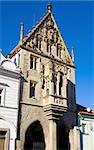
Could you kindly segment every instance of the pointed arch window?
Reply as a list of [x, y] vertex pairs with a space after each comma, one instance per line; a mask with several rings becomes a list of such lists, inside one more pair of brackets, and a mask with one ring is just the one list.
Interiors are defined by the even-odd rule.
[[59, 85], [59, 95], [62, 95], [62, 86], [63, 81], [62, 77], [63, 79], [62, 74], [60, 74], [60, 78]]

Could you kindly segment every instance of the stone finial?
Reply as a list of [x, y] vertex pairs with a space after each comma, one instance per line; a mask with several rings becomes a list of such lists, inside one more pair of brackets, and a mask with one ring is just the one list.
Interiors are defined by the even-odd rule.
[[72, 60], [74, 63], [74, 47], [72, 47], [72, 53], [71, 51], [72, 55]]
[[51, 12], [52, 7], [51, 3], [48, 3], [47, 8], [48, 12]]
[[20, 24], [20, 42], [22, 43], [24, 32], [24, 23], [22, 21]]

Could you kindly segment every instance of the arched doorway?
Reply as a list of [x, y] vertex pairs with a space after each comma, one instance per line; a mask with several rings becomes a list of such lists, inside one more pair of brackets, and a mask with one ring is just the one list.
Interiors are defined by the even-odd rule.
[[69, 132], [67, 128], [66, 129], [65, 125], [61, 124], [62, 125], [58, 125], [57, 128], [57, 150], [70, 150], [69, 137]]
[[25, 134], [25, 137], [24, 150], [45, 150], [45, 143], [43, 131], [42, 127], [39, 121], [37, 121], [35, 122], [29, 126]]

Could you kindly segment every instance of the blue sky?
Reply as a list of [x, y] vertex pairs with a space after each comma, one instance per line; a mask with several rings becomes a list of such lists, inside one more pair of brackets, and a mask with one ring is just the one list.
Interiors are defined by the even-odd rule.
[[[69, 50], [70, 53], [71, 51], [71, 47], [74, 46], [75, 52], [76, 77], [76, 93], [77, 103], [81, 104], [83, 105], [94, 109], [94, 56], [94, 6], [94, 2], [92, 1], [51, 1], [52, 5], [52, 11], [54, 15], [57, 24], [64, 39]], [[19, 41], [19, 36], [20, 22], [24, 22], [25, 31], [25, 35], [31, 28], [32, 30], [32, 26], [36, 24], [47, 10], [46, 7], [48, 2], [46, 1], [34, 1], [36, 2], [30, 1], [9, 1], [0, 1], [0, 48], [2, 49], [2, 53], [5, 55], [9, 53], [17, 44]]]

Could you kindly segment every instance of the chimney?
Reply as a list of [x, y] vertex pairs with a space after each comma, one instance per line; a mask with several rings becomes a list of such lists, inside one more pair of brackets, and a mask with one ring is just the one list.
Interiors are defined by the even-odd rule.
[[23, 41], [24, 31], [24, 23], [22, 21], [20, 24], [20, 43], [21, 45]]

